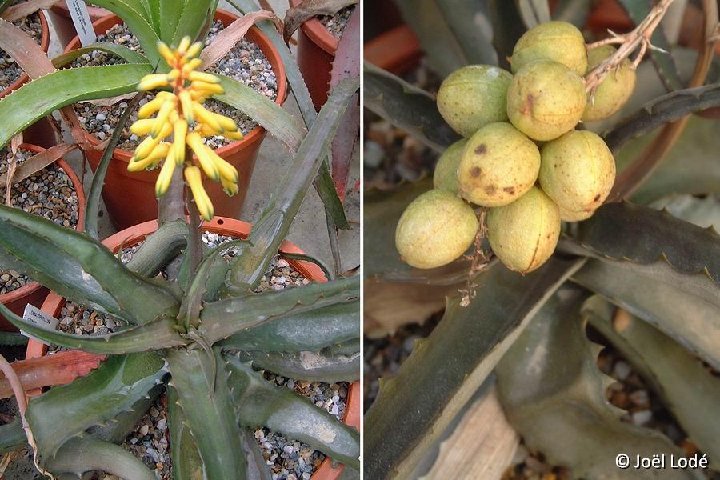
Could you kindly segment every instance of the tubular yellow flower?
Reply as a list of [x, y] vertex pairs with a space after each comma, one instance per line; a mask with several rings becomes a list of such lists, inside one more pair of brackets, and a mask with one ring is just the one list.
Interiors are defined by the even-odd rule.
[[194, 166], [187, 166], [184, 171], [185, 180], [190, 188], [201, 216], [206, 220], [211, 220], [214, 214], [213, 206], [202, 184], [202, 176], [199, 168], [193, 165]]
[[[238, 193], [238, 173], [235, 167], [217, 155], [213, 149], [204, 144], [203, 138], [220, 135], [232, 140], [243, 138], [234, 120], [206, 109], [201, 103], [213, 95], [224, 92], [218, 77], [212, 74], [196, 71], [203, 63], [198, 56], [202, 49], [202, 42], [191, 43], [190, 38], [185, 37], [175, 50], [160, 41], [157, 47], [160, 54], [170, 67], [170, 72], [166, 74], [150, 74], [145, 76], [138, 85], [138, 91], [172, 87], [172, 92], [162, 91], [138, 110], [138, 119], [130, 128], [134, 134], [146, 137], [138, 146], [128, 167], [129, 172], [154, 168], [162, 163], [155, 187], [157, 197], [161, 196], [168, 190], [176, 166], [184, 168], [184, 179], [189, 186], [200, 213], [207, 221], [213, 217], [213, 205], [203, 186], [202, 173], [220, 183], [228, 196]], [[186, 154], [188, 146], [194, 154], [191, 158]], [[171, 136], [171, 140], [161, 141]]]

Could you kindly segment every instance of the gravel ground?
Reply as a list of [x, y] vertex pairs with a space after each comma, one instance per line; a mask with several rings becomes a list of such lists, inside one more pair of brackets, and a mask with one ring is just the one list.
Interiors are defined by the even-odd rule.
[[[70, 228], [75, 228], [78, 222], [79, 214], [78, 197], [70, 178], [61, 168], [53, 164], [18, 183], [12, 184], [11, 205], [32, 214], [46, 218], [60, 225]], [[27, 276], [23, 275], [12, 269], [4, 269], [0, 268], [0, 294], [4, 294], [20, 288], [30, 281]], [[3, 147], [0, 151], [0, 176], [6, 174], [12, 159], [8, 149]], [[28, 151], [18, 150], [15, 158], [19, 166], [34, 154]], [[4, 205], [5, 199], [5, 184], [0, 186], [0, 200]]]
[[[4, 90], [21, 76], [23, 72], [12, 57], [5, 52], [4, 50], [0, 49], [0, 92]], [[36, 13], [24, 18], [15, 21], [13, 24], [29, 34], [39, 44], [41, 40], [42, 32], [39, 14]]]
[[342, 9], [333, 15], [322, 15], [317, 17], [323, 25], [327, 28], [334, 37], [339, 38], [341, 37], [349, 19], [355, 9], [354, 5]]
[[[277, 97], [277, 80], [269, 62], [258, 46], [250, 42], [242, 40], [229, 53], [207, 71], [232, 77], [273, 100]], [[83, 126], [101, 140], [105, 140], [111, 136], [115, 126], [127, 105], [126, 101], [122, 100], [113, 106], [103, 106], [88, 102], [77, 103], [74, 107]], [[240, 130], [245, 134], [253, 130], [258, 124], [241, 112], [216, 100], [211, 99], [205, 102], [206, 108], [234, 119]], [[143, 53], [137, 40], [125, 25], [121, 24], [113, 27], [104, 34], [98, 37], [98, 41], [110, 42], [123, 45], [139, 53]], [[120, 57], [100, 51], [94, 51], [77, 58], [70, 66], [104, 65], [126, 63]], [[118, 147], [125, 150], [133, 150], [142, 140], [125, 128], [121, 137]], [[218, 148], [231, 142], [220, 136], [207, 138], [205, 143], [214, 148]], [[215, 21], [208, 34], [207, 44], [211, 43], [214, 38], [223, 28], [221, 23]], [[138, 117], [134, 113], [128, 123], [128, 128]], [[148, 94], [141, 102], [140, 107], [153, 95]]]

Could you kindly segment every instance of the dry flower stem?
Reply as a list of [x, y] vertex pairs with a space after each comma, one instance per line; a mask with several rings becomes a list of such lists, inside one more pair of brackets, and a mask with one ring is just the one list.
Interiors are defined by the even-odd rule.
[[609, 72], [617, 68], [625, 59], [630, 57], [637, 49], [637, 53], [631, 68], [636, 69], [648, 49], [658, 49], [650, 44], [650, 38], [664, 16], [673, 0], [661, 0], [649, 13], [645, 18], [632, 32], [625, 34], [617, 34], [611, 31], [612, 37], [588, 45], [588, 49], [610, 44], [621, 44], [616, 52], [588, 73], [585, 78], [586, 84], [586, 91], [593, 92]]
[[477, 286], [474, 280], [477, 274], [487, 268], [490, 260], [490, 255], [483, 250], [483, 241], [487, 233], [486, 218], [487, 212], [487, 208], [481, 208], [477, 215], [478, 217], [479, 228], [474, 240], [474, 250], [473, 254], [468, 256], [471, 261], [471, 265], [467, 275], [466, 288], [458, 290], [461, 295], [461, 306], [465, 307], [469, 305], [471, 300], [475, 297], [475, 287]]

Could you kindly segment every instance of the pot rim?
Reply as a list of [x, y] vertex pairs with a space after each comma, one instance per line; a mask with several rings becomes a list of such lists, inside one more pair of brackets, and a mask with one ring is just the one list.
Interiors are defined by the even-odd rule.
[[[301, 25], [302, 32], [314, 43], [327, 53], [334, 56], [339, 43], [339, 39], [333, 36], [327, 28], [315, 17], [307, 20]], [[290, 6], [294, 7], [300, 4], [302, 0], [289, 0]], [[359, 9], [359, 3], [354, 6]]]
[[[33, 14], [37, 14], [39, 17], [41, 28], [40, 48], [47, 54], [49, 46], [50, 40], [49, 26], [45, 17], [39, 9]], [[0, 93], [0, 99], [1, 99], [11, 93], [30, 80], [28, 74], [24, 72], [12, 83], [1, 92]]]
[[[253, 25], [243, 38], [248, 40], [258, 45], [270, 63], [276, 78], [278, 89], [275, 104], [282, 106], [287, 98], [288, 88], [284, 64], [278, 51], [270, 40], [257, 26]], [[241, 138], [217, 149], [216, 153], [222, 157], [243, 149], [247, 146], [262, 139], [266, 133], [265, 129], [260, 124]], [[92, 25], [97, 34], [101, 28], [103, 33], [113, 26], [124, 21], [117, 14], [111, 14], [98, 19]], [[215, 18], [227, 25], [240, 18], [232, 13], [218, 8], [215, 13]], [[113, 152], [113, 157], [129, 164], [133, 155], [131, 151], [115, 148]], [[87, 142], [96, 148], [102, 143], [97, 137], [83, 128], [82, 133]], [[65, 48], [64, 53], [67, 53], [80, 47], [80, 38], [76, 35]]]
[[[77, 175], [70, 165], [61, 158], [54, 162], [66, 173], [72, 182], [78, 197], [78, 223], [74, 230], [81, 233], [84, 229], [86, 200], [82, 183]], [[15, 301], [31, 293], [44, 287], [38, 282], [33, 281], [13, 291], [0, 295], [0, 303], [5, 304]], [[31, 151], [35, 153], [39, 153], [47, 149], [35, 145], [23, 143], [19, 148]]]

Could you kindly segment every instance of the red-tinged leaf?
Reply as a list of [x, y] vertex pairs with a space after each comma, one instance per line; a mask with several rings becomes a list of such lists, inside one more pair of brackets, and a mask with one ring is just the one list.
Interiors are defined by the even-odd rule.
[[[39, 153], [34, 155], [28, 159], [21, 165], [16, 168], [12, 177], [12, 182], [17, 183], [31, 176], [51, 164], [71, 151], [79, 148], [74, 144], [60, 144], [52, 147]], [[7, 174], [0, 177], [0, 183], [3, 184], [7, 181]]]
[[3, 19], [0, 19], [0, 47], [9, 55], [13, 58], [22, 69], [26, 73], [33, 79], [51, 73], [55, 70], [52, 64], [43, 50], [35, 41], [18, 27]]
[[[354, 148], [359, 139], [359, 124], [360, 118], [359, 95], [356, 94], [349, 105], [340, 123], [331, 147], [332, 151], [332, 178], [339, 197], [342, 202], [345, 198], [347, 181]], [[330, 88], [332, 89], [338, 82], [345, 78], [358, 78], [360, 74], [360, 9], [356, 7], [346, 26], [337, 48], [331, 72]]]
[[317, 15], [332, 15], [344, 8], [358, 3], [358, 0], [305, 0], [296, 7], [292, 7], [287, 11], [284, 22], [283, 36], [286, 43], [303, 22]]
[[245, 15], [239, 18], [219, 33], [214, 39], [211, 44], [204, 49], [200, 57], [203, 62], [203, 68], [207, 69], [227, 54], [244, 36], [247, 32], [257, 21], [269, 19], [278, 25], [280, 20], [271, 11], [263, 10], [259, 10]]
[[[106, 357], [102, 355], [93, 354], [80, 351], [63, 351], [50, 356], [35, 358], [14, 362], [12, 366], [26, 391], [46, 387], [69, 384], [77, 378], [86, 375], [91, 371], [97, 368]], [[10, 382], [0, 373], [0, 398], [10, 398], [13, 394]]]
[[17, 4], [10, 7], [2, 13], [1, 17], [9, 22], [13, 22], [43, 9], [48, 9], [58, 1], [56, 0], [28, 0], [28, 1]]

